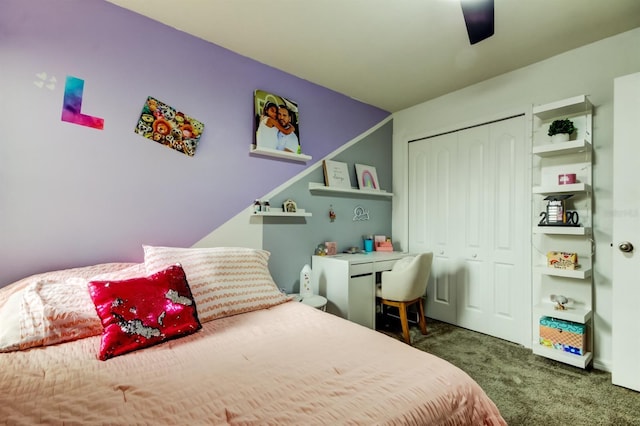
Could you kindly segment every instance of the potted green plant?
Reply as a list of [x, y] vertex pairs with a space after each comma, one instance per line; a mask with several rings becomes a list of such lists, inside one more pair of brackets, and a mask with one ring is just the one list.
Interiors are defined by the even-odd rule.
[[563, 141], [568, 141], [571, 134], [576, 131], [576, 129], [572, 121], [568, 119], [560, 119], [552, 122], [550, 126], [548, 131], [548, 135], [552, 137], [552, 142]]

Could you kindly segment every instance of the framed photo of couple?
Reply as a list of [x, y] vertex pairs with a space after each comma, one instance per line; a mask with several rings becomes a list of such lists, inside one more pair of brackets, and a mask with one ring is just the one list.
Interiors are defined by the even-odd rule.
[[299, 123], [299, 113], [297, 103], [287, 98], [260, 90], [255, 90], [254, 94], [255, 128], [255, 143], [256, 147], [263, 149], [280, 151], [297, 154], [301, 154]]

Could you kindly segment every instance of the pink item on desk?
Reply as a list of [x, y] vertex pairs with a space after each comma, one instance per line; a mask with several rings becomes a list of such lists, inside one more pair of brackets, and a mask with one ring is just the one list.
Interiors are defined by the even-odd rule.
[[391, 242], [387, 241], [381, 241], [377, 242], [376, 243], [376, 251], [383, 251], [392, 252], [393, 250], [393, 246]]

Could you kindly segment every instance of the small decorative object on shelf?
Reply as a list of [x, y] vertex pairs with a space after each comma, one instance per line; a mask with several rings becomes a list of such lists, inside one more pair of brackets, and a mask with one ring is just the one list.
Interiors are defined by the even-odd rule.
[[578, 266], [578, 257], [577, 253], [571, 253], [563, 252], [551, 251], [547, 253], [547, 266], [552, 268], [570, 270], [575, 270]]
[[325, 186], [334, 187], [347, 189], [351, 189], [350, 175], [349, 174], [347, 163], [330, 160], [323, 160], [323, 167], [325, 179]]
[[270, 210], [270, 204], [269, 200], [265, 200], [262, 204], [261, 209], [262, 212], [269, 212]]
[[358, 184], [358, 188], [361, 190], [380, 190], [376, 170], [376, 168], [372, 166], [360, 164], [355, 164], [356, 173]]
[[565, 217], [566, 215], [566, 224], [572, 226], [579, 226], [579, 213], [576, 211], [567, 211]]
[[546, 212], [540, 212], [541, 219], [538, 224], [540, 226], [559, 225], [566, 226], [578, 226], [579, 217], [577, 212], [566, 212], [566, 200], [574, 195], [572, 194], [556, 194], [554, 195], [550, 195], [544, 198], [547, 202]]
[[261, 201], [258, 199], [257, 198], [254, 202], [253, 207], [253, 211], [254, 213], [258, 213], [261, 212]]
[[315, 250], [314, 254], [320, 256], [325, 256], [326, 254], [326, 248], [324, 243], [321, 243], [320, 245], [319, 243]]
[[288, 213], [293, 213], [297, 212], [297, 205], [293, 200], [289, 199], [287, 199], [283, 204], [283, 212]]
[[558, 177], [558, 184], [560, 185], [573, 184], [577, 182], [576, 177], [576, 173], [567, 173], [565, 174], [559, 174]]
[[325, 242], [326, 254], [329, 255], [333, 255], [337, 254], [337, 243], [335, 242]]
[[551, 124], [548, 131], [548, 135], [552, 137], [552, 142], [556, 142], [567, 141], [570, 139], [570, 135], [576, 131], [576, 129], [572, 121], [568, 119], [560, 119], [558, 120], [554, 120]]
[[550, 295], [550, 300], [555, 303], [554, 309], [559, 310], [565, 310], [567, 309], [566, 305], [569, 301], [570, 300], [566, 297], [562, 295], [557, 295], [554, 294]]

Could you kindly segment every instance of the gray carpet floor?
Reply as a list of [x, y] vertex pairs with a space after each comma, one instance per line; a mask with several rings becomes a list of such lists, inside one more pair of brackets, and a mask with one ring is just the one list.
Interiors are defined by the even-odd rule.
[[[613, 426], [640, 425], [640, 393], [612, 385], [610, 373], [593, 369], [585, 370], [535, 355], [530, 350], [516, 344], [427, 318], [428, 335], [423, 336], [416, 325], [411, 326], [412, 346], [447, 360], [469, 374], [485, 391], [494, 402], [510, 426], [528, 425], [609, 425]], [[383, 321], [378, 321], [380, 331], [402, 341], [398, 320], [387, 318]]]

